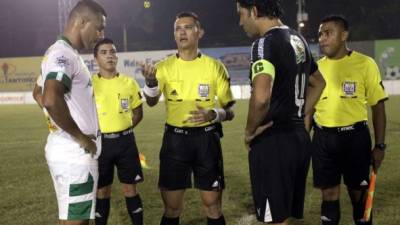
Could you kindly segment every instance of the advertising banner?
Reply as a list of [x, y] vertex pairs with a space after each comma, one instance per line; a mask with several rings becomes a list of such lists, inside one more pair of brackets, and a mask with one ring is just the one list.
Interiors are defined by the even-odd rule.
[[20, 57], [18, 58], [0, 58], [0, 92], [27, 91], [32, 90], [37, 77], [40, 72], [40, 65], [42, 57]]
[[387, 80], [396, 80], [400, 79], [400, 40], [382, 40], [378, 41], [375, 41], [375, 59], [379, 66], [382, 75], [382, 79]]

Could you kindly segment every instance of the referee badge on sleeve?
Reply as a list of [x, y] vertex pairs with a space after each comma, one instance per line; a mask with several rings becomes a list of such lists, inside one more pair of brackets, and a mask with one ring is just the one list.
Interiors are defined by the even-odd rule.
[[199, 84], [198, 88], [199, 96], [202, 97], [208, 97], [210, 89], [209, 86], [209, 84]]
[[356, 82], [348, 81], [344, 81], [346, 82], [343, 82], [342, 86], [343, 92], [345, 95], [345, 96], [349, 96], [350, 97], [355, 95], [356, 91]]
[[127, 111], [129, 108], [129, 103], [128, 99], [124, 98], [125, 99], [120, 99], [120, 103], [121, 107], [124, 111]]

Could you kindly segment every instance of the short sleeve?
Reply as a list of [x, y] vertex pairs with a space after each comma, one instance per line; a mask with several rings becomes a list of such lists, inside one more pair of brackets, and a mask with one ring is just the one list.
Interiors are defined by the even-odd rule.
[[315, 73], [318, 69], [318, 65], [315, 61], [311, 53], [310, 54], [310, 75]]
[[367, 60], [365, 79], [366, 91], [366, 96], [368, 104], [372, 106], [375, 105], [381, 100], [388, 98], [388, 95], [384, 89], [379, 69], [377, 65], [373, 59], [369, 58], [368, 62]]
[[157, 69], [156, 73], [156, 77], [158, 82], [159, 90], [160, 88], [161, 93], [163, 93], [163, 91], [165, 88], [165, 81], [166, 83], [165, 76], [165, 69], [163, 65], [165, 64], [163, 62], [159, 62], [161, 63], [156, 64], [156, 69]]
[[131, 109], [134, 109], [138, 107], [142, 104], [142, 98], [140, 90], [140, 87], [135, 79], [131, 78], [130, 78], [132, 81], [132, 93], [133, 99], [131, 103]]
[[228, 73], [225, 67], [221, 62], [217, 62], [217, 95], [220, 106], [223, 107], [227, 105], [231, 102], [234, 102], [234, 100], [232, 92], [230, 88], [230, 81]]
[[257, 76], [262, 74], [265, 75], [270, 75], [273, 79], [275, 76], [275, 67], [272, 62], [272, 56], [271, 39], [263, 37], [254, 42], [252, 46], [251, 53], [251, 75], [250, 79], [252, 80]]
[[76, 56], [70, 53], [61, 51], [54, 51], [49, 53], [44, 62], [44, 66], [43, 68], [42, 75], [45, 81], [53, 79], [62, 82], [67, 93], [71, 90], [72, 81], [76, 66]]

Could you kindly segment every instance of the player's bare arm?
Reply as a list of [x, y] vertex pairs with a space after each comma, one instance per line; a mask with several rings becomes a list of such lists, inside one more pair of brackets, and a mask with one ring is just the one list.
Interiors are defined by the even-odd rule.
[[157, 104], [161, 95], [161, 93], [158, 86], [158, 81], [156, 78], [156, 69], [153, 65], [149, 64], [143, 64], [141, 65], [142, 69], [142, 73], [145, 79], [145, 85], [143, 91], [146, 101], [149, 106], [153, 106]]
[[379, 101], [377, 104], [371, 107], [372, 111], [372, 116], [375, 138], [375, 144], [376, 144], [372, 151], [372, 160], [374, 171], [377, 172], [379, 168], [380, 167], [385, 155], [385, 149], [380, 149], [377, 145], [381, 143], [385, 143], [386, 118], [385, 107], [384, 101]]
[[315, 112], [314, 107], [318, 100], [319, 100], [322, 93], [326, 85], [325, 81], [319, 70], [316, 71], [310, 75], [309, 80], [309, 84], [308, 84], [306, 100], [305, 107], [305, 127], [309, 132], [311, 128], [311, 124], [312, 116]]
[[65, 88], [62, 83], [56, 80], [47, 80], [44, 85], [44, 89], [42, 101], [43, 105], [46, 109], [51, 117], [54, 121], [60, 128], [68, 133], [77, 140], [81, 147], [88, 151], [93, 155], [96, 153], [97, 149], [95, 143], [91, 140], [96, 138], [92, 135], [84, 135], [75, 122], [72, 118], [68, 107], [64, 99], [64, 94]]
[[225, 106], [222, 107], [224, 111], [225, 109], [226, 118], [225, 116], [225, 121], [228, 121], [233, 120], [233, 119], [235, 116], [233, 109], [233, 107], [235, 103], [233, 100], [232, 102], [230, 102]]
[[135, 128], [143, 118], [143, 110], [142, 103], [141, 105], [132, 110], [132, 128]]
[[262, 132], [269, 127], [272, 126], [272, 122], [262, 126], [260, 126], [262, 122], [266, 116], [268, 111], [270, 102], [273, 83], [273, 77], [267, 74], [260, 74], [253, 79], [253, 87], [249, 103], [249, 108], [246, 127], [245, 130], [245, 143], [247, 147], [250, 144], [251, 140]]

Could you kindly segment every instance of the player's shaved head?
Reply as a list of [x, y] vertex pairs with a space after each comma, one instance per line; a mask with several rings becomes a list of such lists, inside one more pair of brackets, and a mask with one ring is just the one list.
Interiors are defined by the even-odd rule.
[[76, 5], [71, 11], [69, 15], [69, 20], [70, 20], [77, 17], [85, 17], [89, 16], [90, 13], [96, 15], [101, 15], [107, 17], [107, 15], [104, 9], [100, 4], [93, 0], [80, 0]]
[[342, 15], [336, 15], [332, 14], [327, 16], [321, 20], [321, 24], [329, 22], [333, 22], [338, 25], [345, 31], [349, 31], [349, 24], [346, 18]]
[[64, 29], [63, 35], [73, 44], [74, 48], [79, 49], [83, 49], [92, 50], [94, 46], [100, 39], [104, 38], [104, 29], [106, 25], [106, 18], [107, 14], [102, 6], [94, 0], [80, 0], [74, 7], [71, 11], [69, 15], [68, 21]]

